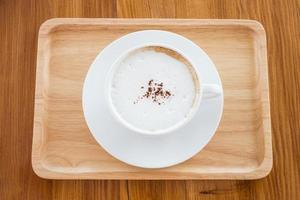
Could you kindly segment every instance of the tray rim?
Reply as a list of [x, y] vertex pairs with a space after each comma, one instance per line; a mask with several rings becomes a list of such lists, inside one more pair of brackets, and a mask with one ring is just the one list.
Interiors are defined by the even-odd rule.
[[[272, 145], [271, 120], [270, 109], [268, 74], [268, 70], [266, 40], [266, 33], [262, 24], [256, 20], [234, 19], [158, 19], [141, 18], [139, 19], [113, 18], [53, 18], [47, 20], [41, 24], [38, 35], [37, 62], [35, 92], [34, 115], [33, 137], [31, 161], [33, 170], [39, 177], [47, 179], [81, 179], [122, 180], [126, 179], [135, 180], [182, 180], [186, 179], [191, 180], [211, 180], [220, 179], [244, 180], [259, 179], [265, 177], [271, 172], [273, 164]], [[73, 174], [71, 173], [64, 173], [52, 171], [44, 167], [40, 156], [42, 150], [40, 142], [42, 137], [42, 131], [36, 123], [37, 117], [36, 113], [41, 112], [41, 110], [37, 104], [42, 104], [37, 99], [37, 92], [42, 86], [38, 86], [37, 77], [40, 70], [43, 71], [44, 66], [40, 60], [42, 60], [44, 47], [48, 35], [55, 31], [62, 25], [110, 25], [114, 26], [125, 25], [131, 26], [138, 25], [155, 25], [190, 26], [239, 26], [253, 31], [259, 33], [261, 53], [260, 59], [262, 59], [261, 63], [260, 70], [264, 75], [261, 79], [263, 87], [261, 90], [263, 94], [261, 99], [262, 109], [262, 116], [268, 116], [263, 118], [263, 122], [264, 156], [258, 167], [254, 170], [249, 172], [233, 173], [207, 173], [185, 172], [184, 175], [178, 175], [178, 172], [164, 172], [164, 178], [158, 178], [159, 175], [151, 177], [151, 170], [147, 172], [142, 172], [143, 176], [138, 172], [130, 172], [126, 171], [106, 173], [104, 172], [80, 173]]]

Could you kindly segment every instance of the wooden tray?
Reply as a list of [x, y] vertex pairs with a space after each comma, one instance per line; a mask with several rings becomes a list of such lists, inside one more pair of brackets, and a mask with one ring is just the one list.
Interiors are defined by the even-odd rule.
[[[39, 177], [55, 179], [256, 179], [266, 176], [272, 168], [272, 155], [267, 64], [265, 32], [261, 24], [255, 21], [247, 20], [198, 20], [148, 19], [52, 19], [45, 22], [40, 28], [38, 46], [36, 87], [32, 158], [33, 169]], [[103, 150], [96, 142], [90, 133], [84, 120], [81, 101], [83, 81], [90, 65], [98, 53], [107, 45], [114, 40], [128, 33], [145, 29], [161, 29], [178, 33], [192, 40], [207, 52], [217, 66], [223, 83], [225, 100], [223, 117], [217, 132], [211, 142], [199, 153], [191, 159], [181, 164], [168, 168], [152, 170], [130, 166], [115, 159]]]

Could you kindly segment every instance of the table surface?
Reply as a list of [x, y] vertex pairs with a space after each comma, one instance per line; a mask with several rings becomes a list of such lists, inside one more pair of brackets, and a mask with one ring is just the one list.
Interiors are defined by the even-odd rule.
[[[155, 199], [250, 199], [300, 199], [300, 69], [300, 0], [281, 1], [277, 0], [250, 1], [240, 0], [225, 1], [221, 0], [150, 0], [146, 1], [134, 0], [112, 0], [108, 1], [86, 0], [49, 0], [45, 1], [31, 0], [0, 0], [0, 199], [73, 199]], [[37, 41], [37, 35], [40, 24], [46, 20], [55, 17], [90, 17], [99, 18], [103, 17], [122, 18], [207, 18], [244, 19], [256, 19], [263, 24], [267, 32], [270, 92], [274, 163], [273, 169], [269, 176], [261, 180], [247, 181], [240, 180], [236, 181], [111, 181], [65, 181], [41, 179], [34, 174], [31, 167], [31, 154], [35, 77]]]

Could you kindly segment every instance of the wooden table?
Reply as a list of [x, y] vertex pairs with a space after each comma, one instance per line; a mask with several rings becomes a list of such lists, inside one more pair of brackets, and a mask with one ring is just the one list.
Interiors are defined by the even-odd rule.
[[[100, 199], [201, 199], [300, 199], [300, 52], [300, 0], [281, 1], [277, 0], [248, 1], [240, 0], [227, 1], [221, 0], [149, 0], [143, 2], [139, 0], [114, 0], [108, 1], [84, 0], [57, 0], [53, 1], [23, 0], [0, 0], [0, 196], [0, 200], [13, 199]], [[270, 175], [264, 179], [252, 181], [57, 181], [40, 179], [33, 172], [31, 166], [31, 152], [36, 58], [37, 38], [38, 28], [43, 21], [54, 17], [104, 17], [143, 18], [227, 18], [256, 19], [263, 24], [267, 32], [272, 123], [274, 160], [274, 166]]]

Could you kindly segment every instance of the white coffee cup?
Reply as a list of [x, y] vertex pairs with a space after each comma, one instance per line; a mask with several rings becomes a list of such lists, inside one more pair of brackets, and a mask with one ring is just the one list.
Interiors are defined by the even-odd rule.
[[[188, 124], [198, 110], [201, 105], [201, 101], [210, 100], [222, 94], [222, 89], [219, 85], [213, 84], [207, 84], [201, 83], [201, 75], [197, 67], [193, 65], [193, 60], [188, 59], [185, 53], [176, 48], [172, 46], [166, 46], [165, 44], [155, 43], [148, 43], [140, 46], [135, 46], [129, 48], [120, 55], [114, 62], [107, 76], [105, 89], [106, 88], [105, 94], [111, 113], [117, 121], [127, 128], [137, 133], [148, 135], [160, 135], [174, 132], [176, 130], [181, 128], [185, 125]], [[125, 58], [132, 52], [141, 49], [148, 47], [160, 47], [172, 50], [184, 58], [189, 62], [192, 69], [196, 77], [194, 80], [196, 85], [198, 85], [196, 93], [195, 101], [191, 108], [188, 116], [181, 121], [168, 128], [159, 130], [151, 131], [139, 128], [133, 125], [123, 118], [117, 110], [113, 102], [111, 95], [112, 90], [113, 78], [117, 68], [120, 67], [118, 63]]]

